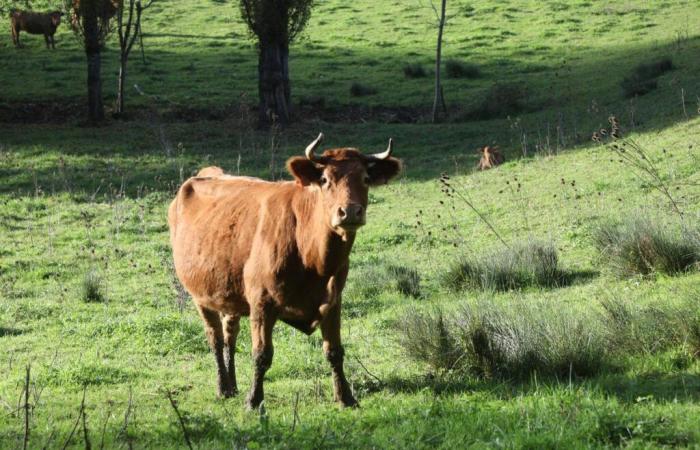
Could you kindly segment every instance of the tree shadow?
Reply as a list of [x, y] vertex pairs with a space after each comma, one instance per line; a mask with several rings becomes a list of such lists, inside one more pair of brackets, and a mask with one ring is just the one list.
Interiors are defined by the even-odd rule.
[[25, 333], [26, 331], [20, 329], [0, 326], [0, 338], [8, 336], [17, 336]]

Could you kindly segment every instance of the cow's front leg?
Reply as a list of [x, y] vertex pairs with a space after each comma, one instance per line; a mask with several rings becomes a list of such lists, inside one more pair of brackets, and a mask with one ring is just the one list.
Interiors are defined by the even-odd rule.
[[224, 360], [226, 365], [228, 378], [232, 393], [234, 395], [238, 392], [237, 385], [235, 367], [235, 356], [237, 336], [238, 336], [240, 329], [240, 316], [228, 315], [222, 315], [223, 323], [223, 329], [225, 345], [224, 350]]
[[217, 392], [218, 396], [227, 398], [233, 396], [234, 392], [230, 383], [224, 358], [224, 338], [222, 326], [219, 313], [213, 310], [198, 305], [198, 309], [205, 325], [205, 330], [209, 345], [215, 357], [217, 368], [217, 377], [218, 383]]
[[264, 398], [263, 381], [265, 373], [269, 368], [272, 362], [273, 357], [272, 330], [277, 317], [277, 313], [271, 302], [260, 300], [251, 306], [250, 320], [251, 328], [252, 350], [254, 369], [253, 381], [250, 392], [247, 398], [247, 407], [252, 410], [258, 408]]
[[329, 311], [321, 324], [321, 328], [323, 340], [323, 348], [325, 355], [331, 366], [334, 389], [334, 399], [345, 407], [352, 407], [359, 406], [353, 395], [349, 384], [345, 376], [343, 367], [344, 355], [344, 350], [341, 343], [340, 332], [340, 298]]

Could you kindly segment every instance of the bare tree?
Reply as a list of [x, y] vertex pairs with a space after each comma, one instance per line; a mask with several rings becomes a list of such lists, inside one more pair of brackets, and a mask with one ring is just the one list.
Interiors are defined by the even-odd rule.
[[439, 14], [432, 0], [431, 1], [431, 5], [438, 19], [438, 36], [436, 50], [435, 75], [435, 84], [434, 99], [432, 115], [433, 124], [439, 120], [439, 109], [442, 108], [444, 114], [446, 113], [446, 109], [443, 90], [441, 82], [441, 72], [442, 44], [444, 27], [446, 22], [446, 8], [447, 0], [441, 0], [441, 6]]
[[249, 29], [258, 39], [259, 60], [258, 65], [259, 99], [259, 118], [261, 124], [268, 124], [277, 123], [284, 126], [290, 119], [290, 97], [291, 93], [289, 73], [289, 45], [298, 34], [304, 29], [309, 19], [314, 0], [240, 0], [240, 7], [243, 18]]
[[[120, 49], [120, 63], [118, 81], [117, 97], [115, 114], [120, 115], [124, 113], [124, 91], [127, 73], [127, 66], [129, 55], [134, 44], [141, 34], [141, 20], [143, 11], [148, 8], [153, 4], [154, 0], [149, 0], [145, 5], [139, 0], [127, 0], [127, 5], [124, 0], [118, 0], [117, 21], [117, 27]], [[128, 12], [126, 23], [124, 23], [124, 11], [128, 4]]]
[[66, 8], [70, 15], [72, 29], [81, 40], [86, 54], [87, 62], [87, 81], [89, 118], [92, 123], [104, 120], [104, 108], [102, 94], [101, 65], [101, 52], [106, 38], [111, 31], [110, 20], [116, 12], [115, 0], [64, 0]]

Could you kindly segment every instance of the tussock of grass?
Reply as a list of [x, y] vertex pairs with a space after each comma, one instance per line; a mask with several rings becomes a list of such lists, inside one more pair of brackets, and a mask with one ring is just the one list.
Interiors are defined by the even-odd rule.
[[423, 78], [427, 76], [427, 72], [423, 66], [419, 64], [406, 64], [403, 69], [404, 75], [408, 78]]
[[377, 265], [365, 266], [351, 272], [351, 278], [345, 291], [345, 295], [351, 298], [357, 298], [370, 299], [375, 298], [383, 292], [390, 291], [398, 292], [409, 297], [418, 298], [422, 297], [421, 278], [417, 270], [411, 267], [398, 265]]
[[486, 120], [508, 116], [524, 112], [527, 108], [528, 93], [525, 87], [519, 84], [511, 83], [496, 83], [486, 93], [481, 103], [476, 108], [465, 115], [462, 119], [475, 120]]
[[524, 378], [535, 372], [542, 375], [563, 376], [589, 376], [598, 373], [605, 363], [606, 351], [606, 330], [591, 325], [590, 315], [554, 307], [547, 304], [522, 304], [514, 308], [502, 306], [492, 301], [483, 301], [476, 304], [464, 304], [446, 320], [444, 312], [438, 310], [427, 313], [410, 312], [399, 323], [399, 341], [409, 357], [428, 364], [433, 368], [442, 370], [459, 369], [483, 378]]
[[472, 63], [468, 63], [456, 60], [447, 60], [445, 66], [446, 74], [448, 78], [467, 78], [471, 79], [478, 78], [482, 76], [482, 72], [478, 65]]
[[620, 353], [637, 354], [652, 354], [685, 345], [691, 354], [698, 356], [700, 332], [700, 317], [698, 308], [688, 304], [678, 306], [664, 305], [651, 305], [641, 306], [624, 300], [604, 300], [602, 303], [604, 324], [610, 332], [611, 345], [615, 347]]
[[700, 261], [700, 236], [696, 229], [691, 229], [683, 225], [671, 223], [664, 223], [659, 220], [648, 217], [635, 217], [623, 222], [610, 222], [604, 223], [594, 230], [594, 243], [601, 254], [621, 276], [639, 275], [648, 275], [657, 272], [671, 275], [686, 272], [696, 267]]
[[376, 88], [359, 83], [356, 82], [351, 85], [350, 90], [350, 95], [354, 97], [361, 97], [365, 96], [376, 95], [378, 92]]
[[696, 304], [689, 302], [673, 307], [665, 303], [641, 307], [617, 300], [607, 300], [602, 303], [603, 313], [599, 314], [590, 308], [583, 310], [542, 302], [521, 303], [505, 305], [491, 300], [483, 300], [476, 303], [463, 303], [459, 309], [448, 314], [438, 308], [425, 313], [411, 310], [399, 320], [396, 327], [399, 343], [408, 357], [427, 364], [436, 371], [454, 370], [463, 371], [482, 378], [523, 379], [534, 373], [544, 376], [564, 377], [573, 376], [583, 377], [594, 376], [606, 368], [618, 367], [634, 355], [650, 355], [677, 349], [686, 358], [700, 356], [698, 345], [700, 333], [700, 313]]
[[621, 86], [623, 90], [623, 94], [627, 98], [644, 95], [656, 89], [658, 85], [656, 78], [673, 69], [672, 59], [668, 58], [663, 58], [656, 61], [636, 66], [631, 75], [623, 79]]
[[558, 253], [554, 243], [529, 240], [514, 244], [511, 248], [502, 248], [480, 257], [463, 258], [457, 261], [453, 265], [442, 277], [442, 284], [450, 290], [457, 291], [467, 288], [478, 289], [497, 290], [501, 291], [531, 287], [553, 287], [563, 285], [567, 279], [566, 275], [559, 267]]
[[85, 302], [104, 302], [106, 299], [104, 293], [103, 280], [99, 273], [94, 269], [91, 269], [84, 275], [81, 286], [81, 299]]

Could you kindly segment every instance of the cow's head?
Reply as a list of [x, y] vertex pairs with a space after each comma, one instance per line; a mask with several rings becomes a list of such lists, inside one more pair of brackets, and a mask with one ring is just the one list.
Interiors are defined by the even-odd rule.
[[54, 27], [58, 27], [60, 25], [62, 16], [63, 16], [63, 13], [59, 11], [55, 11], [50, 13], [50, 15], [51, 21]]
[[299, 184], [318, 192], [324, 209], [327, 223], [332, 229], [341, 234], [354, 231], [365, 224], [369, 187], [384, 184], [397, 175], [401, 169], [401, 163], [398, 159], [391, 157], [392, 149], [392, 142], [390, 138], [388, 147], [383, 153], [364, 155], [354, 148], [346, 148], [327, 150], [320, 156], [315, 155], [315, 151], [322, 141], [323, 133], [306, 148], [306, 157], [292, 157], [287, 162], [287, 168]]

